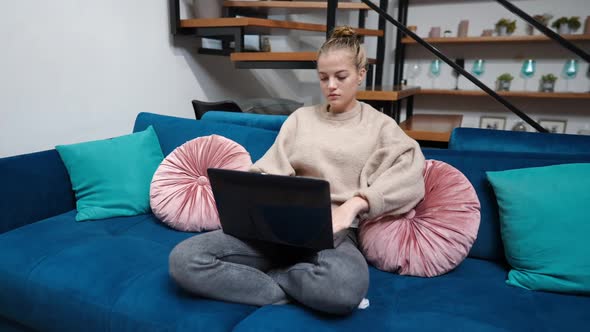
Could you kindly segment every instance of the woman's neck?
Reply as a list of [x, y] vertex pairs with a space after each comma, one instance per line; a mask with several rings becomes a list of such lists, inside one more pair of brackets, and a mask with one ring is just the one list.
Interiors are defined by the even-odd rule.
[[342, 109], [337, 109], [328, 104], [328, 108], [327, 110], [332, 113], [345, 113], [355, 109], [358, 104], [358, 100], [354, 99]]

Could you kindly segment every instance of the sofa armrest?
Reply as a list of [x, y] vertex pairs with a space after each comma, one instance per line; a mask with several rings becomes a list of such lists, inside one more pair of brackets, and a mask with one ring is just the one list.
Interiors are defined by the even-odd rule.
[[0, 159], [0, 234], [19, 227], [28, 224], [75, 209], [75, 198], [67, 171], [56, 150], [51, 150], [40, 152], [10, 157]]

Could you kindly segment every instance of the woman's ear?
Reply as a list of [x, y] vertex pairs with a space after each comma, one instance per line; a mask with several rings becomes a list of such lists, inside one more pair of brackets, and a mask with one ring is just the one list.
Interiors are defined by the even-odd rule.
[[367, 72], [366, 68], [361, 68], [359, 71], [359, 78], [358, 85], [363, 84], [361, 83], [365, 80], [366, 72]]

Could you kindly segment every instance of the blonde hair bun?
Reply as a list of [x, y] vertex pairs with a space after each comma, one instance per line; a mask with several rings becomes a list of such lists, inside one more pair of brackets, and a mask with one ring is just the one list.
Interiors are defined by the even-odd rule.
[[330, 35], [330, 39], [343, 38], [358, 38], [358, 36], [356, 32], [352, 27], [348, 26], [338, 26], [340, 27], [335, 27], [332, 31]]

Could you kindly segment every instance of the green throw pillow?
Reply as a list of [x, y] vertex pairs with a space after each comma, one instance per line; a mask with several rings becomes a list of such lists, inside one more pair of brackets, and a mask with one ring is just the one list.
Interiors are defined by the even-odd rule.
[[507, 259], [512, 268], [508, 275], [508, 284], [534, 290], [584, 294], [590, 294], [590, 243], [587, 239], [590, 235], [590, 220], [588, 206], [590, 202], [590, 164], [566, 164], [553, 166], [530, 168], [496, 172], [487, 172], [487, 176], [495, 191], [500, 211], [501, 233]]
[[142, 214], [150, 212], [149, 197], [150, 184], [154, 173], [163, 159], [163, 155], [155, 130], [150, 126], [144, 131], [111, 139], [87, 142], [69, 145], [55, 146], [68, 171], [77, 202], [77, 211], [76, 220], [81, 221]]

